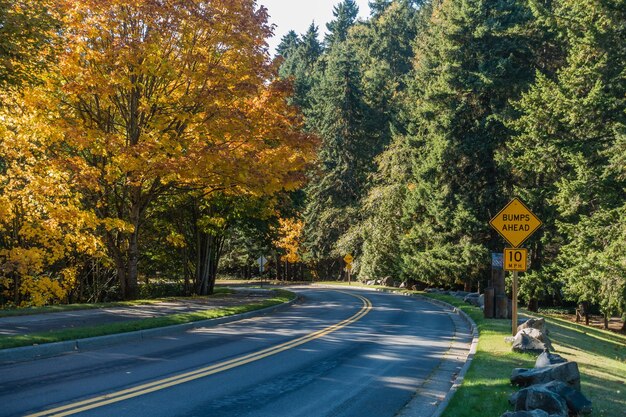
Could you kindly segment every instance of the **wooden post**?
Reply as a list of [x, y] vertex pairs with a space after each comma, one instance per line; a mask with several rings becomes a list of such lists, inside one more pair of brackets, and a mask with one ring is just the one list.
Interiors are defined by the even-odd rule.
[[517, 326], [518, 328], [517, 321], [518, 321], [517, 316], [517, 310], [518, 276], [518, 272], [513, 270], [512, 300], [512, 334], [514, 337], [517, 333]]

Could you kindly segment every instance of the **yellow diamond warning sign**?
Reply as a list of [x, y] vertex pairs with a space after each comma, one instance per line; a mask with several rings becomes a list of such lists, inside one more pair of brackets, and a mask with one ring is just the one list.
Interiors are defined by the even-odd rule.
[[528, 209], [521, 200], [515, 198], [510, 202], [490, 221], [490, 225], [514, 247], [518, 247], [541, 226], [542, 222]]

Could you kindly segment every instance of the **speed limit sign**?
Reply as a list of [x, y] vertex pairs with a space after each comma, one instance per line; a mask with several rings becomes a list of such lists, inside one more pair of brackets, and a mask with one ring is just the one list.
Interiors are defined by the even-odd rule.
[[527, 249], [519, 248], [504, 248], [504, 260], [503, 264], [505, 271], [512, 271], [525, 272], [527, 269], [527, 263], [528, 253]]

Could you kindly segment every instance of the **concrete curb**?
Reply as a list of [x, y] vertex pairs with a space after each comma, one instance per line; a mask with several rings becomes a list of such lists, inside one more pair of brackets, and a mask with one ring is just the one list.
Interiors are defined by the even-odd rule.
[[[462, 310], [448, 303], [438, 300], [430, 298], [420, 294], [416, 294], [404, 293], [397, 291], [378, 288], [364, 287], [356, 285], [346, 287], [351, 288], [408, 296], [421, 299], [427, 302], [438, 305], [447, 309], [458, 315], [466, 322], [471, 332], [472, 340], [469, 352], [465, 362], [454, 381], [450, 389], [444, 398], [437, 406], [434, 412], [429, 416], [420, 415], [419, 417], [440, 417], [443, 413], [456, 392], [461, 385], [475, 355], [479, 338], [477, 326], [473, 320]], [[315, 286], [326, 288], [337, 288], [337, 286], [327, 285], [317, 285]], [[407, 409], [410, 403], [404, 408]]]
[[64, 354], [82, 352], [122, 343], [135, 342], [146, 339], [174, 334], [201, 327], [212, 327], [222, 324], [260, 316], [285, 309], [298, 301], [299, 297], [297, 296], [290, 301], [261, 309], [239, 314], [181, 324], [116, 334], [80, 339], [29, 346], [5, 349], [0, 349], [0, 365], [52, 357]]
[[417, 295], [418, 297], [438, 305], [450, 308], [462, 318], [470, 327], [472, 335], [472, 340], [466, 361], [462, 368], [459, 372], [449, 391], [444, 398], [439, 404], [435, 412], [429, 417], [440, 417], [443, 413], [456, 392], [461, 385], [475, 355], [479, 338], [477, 326], [473, 320], [462, 310], [452, 305], [445, 302], [420, 295]]

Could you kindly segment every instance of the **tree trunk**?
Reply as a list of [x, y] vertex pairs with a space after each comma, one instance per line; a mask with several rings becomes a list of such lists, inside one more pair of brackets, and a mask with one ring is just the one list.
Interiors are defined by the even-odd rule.
[[530, 311], [534, 312], [538, 312], [538, 301], [536, 298], [532, 297], [531, 297], [528, 302], [527, 309]]
[[203, 232], [199, 232], [199, 236], [196, 242], [199, 242], [196, 270], [196, 286], [198, 295], [208, 295], [213, 293], [215, 284], [219, 261], [223, 247], [224, 239], [223, 235], [219, 236], [214, 236]]

